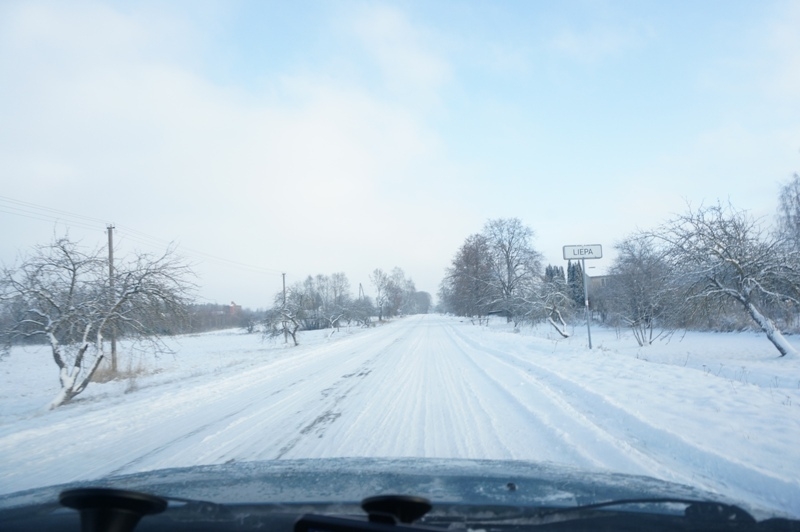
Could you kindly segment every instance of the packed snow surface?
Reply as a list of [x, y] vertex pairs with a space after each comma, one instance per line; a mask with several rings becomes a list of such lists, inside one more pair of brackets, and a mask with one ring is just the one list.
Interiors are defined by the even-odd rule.
[[570, 339], [558, 340], [544, 328], [515, 330], [499, 320], [486, 327], [447, 316], [410, 316], [376, 327], [300, 333], [301, 346], [292, 348], [235, 330], [175, 338], [175, 354], [157, 358], [122, 358], [134, 375], [125, 380], [92, 384], [81, 397], [51, 412], [44, 408], [57, 392], [57, 370], [46, 348], [16, 348], [0, 365], [0, 494], [41, 486], [163, 468], [257, 460], [345, 457], [479, 458], [543, 461], [591, 469], [645, 475], [710, 490], [744, 502], [800, 517], [800, 360], [782, 359], [764, 337], [753, 333], [687, 333], [641, 349], [623, 331], [593, 330], [594, 350], [588, 348], [584, 329], [577, 328]]

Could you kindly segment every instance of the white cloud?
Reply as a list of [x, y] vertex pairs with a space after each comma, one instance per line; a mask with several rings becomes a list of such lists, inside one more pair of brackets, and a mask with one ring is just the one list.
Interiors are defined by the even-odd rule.
[[566, 28], [559, 31], [550, 42], [550, 48], [574, 60], [585, 63], [592, 64], [598, 63], [640, 46], [650, 38], [650, 31], [643, 27], [632, 26], [625, 28], [606, 26], [597, 26], [581, 30], [573, 28]]
[[[408, 221], [410, 199], [404, 189], [423, 179], [419, 165], [437, 158], [438, 138], [410, 108], [380, 98], [358, 86], [311, 74], [276, 74], [261, 92], [221, 86], [169, 56], [147, 52], [162, 45], [185, 49], [184, 35], [178, 32], [168, 46], [159, 32], [149, 32], [147, 18], [139, 14], [126, 15], [95, 5], [36, 4], [15, 13], [14, 36], [2, 39], [1, 61], [14, 73], [14, 83], [0, 90], [15, 93], [13, 104], [6, 98], [0, 109], [13, 110], [1, 128], [0, 172], [15, 182], [3, 191], [10, 196], [100, 218], [237, 261], [290, 271], [294, 276], [337, 271], [370, 271], [375, 267], [403, 266], [409, 275], [419, 277], [403, 260], [403, 251], [426, 249], [434, 239], [414, 243], [427, 229], [427, 223]], [[360, 22], [366, 40], [393, 84], [422, 91], [447, 80], [447, 66], [425, 51], [419, 35], [399, 13], [377, 9]], [[241, 292], [254, 281], [234, 274], [222, 280], [205, 265], [202, 283]], [[4, 254], [37, 241], [20, 234], [6, 241]], [[253, 303], [233, 294], [219, 298]], [[18, 53], [18, 61], [9, 61], [11, 49]], [[409, 230], [398, 231], [400, 220]], [[422, 199], [414, 207], [428, 206]]]
[[771, 65], [771, 71], [766, 81], [766, 90], [771, 94], [779, 97], [797, 105], [800, 88], [800, 5], [796, 2], [786, 2], [783, 6], [780, 16], [769, 22], [766, 30], [767, 42], [767, 56], [761, 59]]
[[410, 22], [404, 12], [385, 5], [378, 5], [368, 9], [357, 16], [352, 24], [353, 31], [361, 39], [366, 50], [375, 60], [387, 85], [396, 93], [411, 93], [416, 97], [435, 97], [438, 90], [452, 78], [451, 68], [446, 60], [434, 51], [434, 37]]

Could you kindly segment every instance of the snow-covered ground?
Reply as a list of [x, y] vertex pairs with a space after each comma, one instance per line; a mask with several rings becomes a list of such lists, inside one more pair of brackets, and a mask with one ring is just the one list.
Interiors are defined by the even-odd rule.
[[300, 333], [300, 347], [288, 348], [236, 330], [175, 338], [176, 355], [122, 362], [147, 370], [133, 379], [93, 385], [75, 401], [51, 412], [44, 408], [57, 392], [57, 372], [46, 348], [15, 349], [0, 365], [0, 493], [59, 483], [162, 468], [252, 460], [331, 457], [414, 457], [514, 459], [556, 462], [593, 469], [647, 475], [715, 491], [735, 499], [800, 516], [800, 360], [782, 358], [763, 336], [752, 333], [688, 333], [639, 349], [631, 337], [608, 329], [593, 330], [594, 350], [587, 349], [585, 330], [578, 327], [570, 339], [558, 340], [545, 328], [515, 332], [499, 320], [484, 328], [448, 316], [412, 316], [376, 328]]

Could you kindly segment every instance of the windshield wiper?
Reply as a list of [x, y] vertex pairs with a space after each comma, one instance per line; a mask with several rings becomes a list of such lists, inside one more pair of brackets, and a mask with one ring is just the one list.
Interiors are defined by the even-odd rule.
[[[511, 508], [497, 508], [495, 517], [486, 515], [486, 508], [479, 517], [471, 520], [468, 510], [462, 521], [467, 528], [483, 528], [487, 530], [532, 530], [605, 531], [646, 530], [650, 532], [683, 530], [698, 531], [718, 531], [741, 530], [800, 532], [800, 521], [786, 518], [774, 518], [758, 521], [747, 511], [735, 505], [714, 501], [678, 498], [638, 498], [634, 499], [620, 499], [571, 507], [546, 508], [517, 508], [517, 513]], [[433, 514], [425, 524], [431, 526], [448, 526], [455, 521], [452, 515], [442, 516]], [[681, 510], [654, 511], [653, 506], [684, 505]]]
[[557, 520], [562, 520], [572, 515], [581, 516], [593, 511], [608, 508], [637, 505], [656, 505], [679, 504], [687, 505], [682, 515], [687, 519], [698, 522], [706, 522], [735, 524], [756, 524], [756, 520], [751, 514], [739, 507], [731, 504], [693, 499], [671, 498], [640, 498], [636, 499], [621, 499], [570, 507], [558, 508], [541, 512], [537, 515], [542, 519], [553, 518]]

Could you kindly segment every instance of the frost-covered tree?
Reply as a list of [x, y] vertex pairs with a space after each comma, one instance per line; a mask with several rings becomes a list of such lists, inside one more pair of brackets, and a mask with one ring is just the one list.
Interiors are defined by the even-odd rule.
[[158, 353], [166, 349], [159, 336], [165, 328], [164, 324], [185, 313], [193, 285], [187, 281], [192, 272], [171, 248], [161, 255], [138, 254], [115, 265], [113, 291], [108, 277], [108, 263], [102, 250], [87, 251], [65, 236], [47, 245], [39, 246], [16, 267], [3, 269], [0, 279], [0, 292], [7, 316], [2, 334], [6, 351], [15, 342], [31, 339], [48, 342], [55, 363], [59, 370], [60, 391], [49, 406], [54, 408], [66, 403], [85, 390], [106, 355], [103, 341], [113, 325], [119, 333], [134, 341], [143, 342]]
[[270, 338], [281, 336], [291, 337], [294, 345], [299, 345], [298, 332], [303, 331], [333, 328], [338, 329], [342, 324], [355, 322], [361, 325], [368, 325], [375, 311], [370, 299], [365, 297], [357, 299], [351, 298], [349, 281], [344, 273], [339, 272], [329, 276], [322, 274], [307, 277], [303, 282], [297, 282], [287, 287], [284, 300], [284, 291], [275, 293], [272, 308], [267, 312], [263, 321], [263, 335]]
[[566, 281], [563, 267], [547, 265], [540, 293], [540, 302], [546, 320], [562, 337], [566, 338], [570, 336], [566, 320], [573, 313], [575, 306], [569, 287]]
[[610, 314], [613, 322], [624, 325], [630, 328], [639, 346], [649, 345], [668, 330], [668, 313], [677, 309], [671, 278], [671, 269], [664, 255], [664, 250], [658, 249], [653, 239], [639, 235], [633, 235], [624, 239], [616, 244], [617, 255], [609, 271], [608, 283], [602, 292], [603, 303]]
[[650, 235], [666, 247], [665, 257], [669, 267], [684, 289], [687, 301], [708, 306], [734, 302], [741, 306], [780, 352], [781, 356], [797, 354], [768, 314], [767, 309], [800, 304], [800, 271], [797, 251], [787, 247], [782, 237], [769, 234], [749, 215], [730, 206], [716, 205], [691, 210], [675, 218]]
[[384, 310], [384, 316], [389, 317], [399, 315], [404, 313], [404, 309], [407, 290], [405, 274], [401, 268], [395, 266], [389, 276], [388, 281], [385, 287], [386, 303]]
[[262, 331], [264, 336], [270, 338], [277, 338], [278, 336], [291, 337], [294, 346], [300, 345], [296, 335], [306, 321], [309, 304], [301, 283], [297, 283], [287, 288], [284, 300], [284, 293], [280, 292], [275, 295], [273, 307], [267, 311], [264, 318]]
[[532, 319], [540, 309], [538, 300], [541, 281], [540, 254], [532, 247], [531, 240], [534, 232], [517, 218], [488, 220], [481, 233], [468, 237], [455, 256], [440, 288], [440, 295], [447, 311], [460, 315], [481, 319], [489, 314], [500, 314], [515, 322]]
[[366, 296], [362, 296], [352, 300], [349, 307], [347, 316], [348, 322], [354, 322], [359, 325], [364, 326], [369, 326], [377, 311], [370, 298]]
[[379, 321], [382, 321], [384, 316], [384, 312], [388, 302], [390, 283], [390, 278], [382, 269], [376, 268], [370, 276], [371, 281], [376, 290], [375, 303], [378, 314]]
[[516, 218], [489, 220], [484, 227], [483, 233], [487, 240], [490, 251], [491, 284], [495, 294], [493, 308], [504, 314], [511, 321], [530, 314], [530, 298], [537, 290], [541, 272], [540, 255], [532, 246], [533, 231]]
[[475, 234], [468, 237], [457, 252], [451, 263], [441, 284], [440, 291], [440, 299], [446, 311], [461, 316], [469, 317], [481, 321], [491, 310], [491, 301], [493, 300], [491, 278], [491, 258], [488, 240], [483, 234]]
[[386, 317], [419, 313], [414, 295], [418, 292], [412, 279], [407, 277], [404, 271], [398, 267], [394, 267], [390, 274], [386, 274], [382, 269], [378, 268], [374, 270], [370, 278], [376, 291], [376, 299], [379, 321]]

